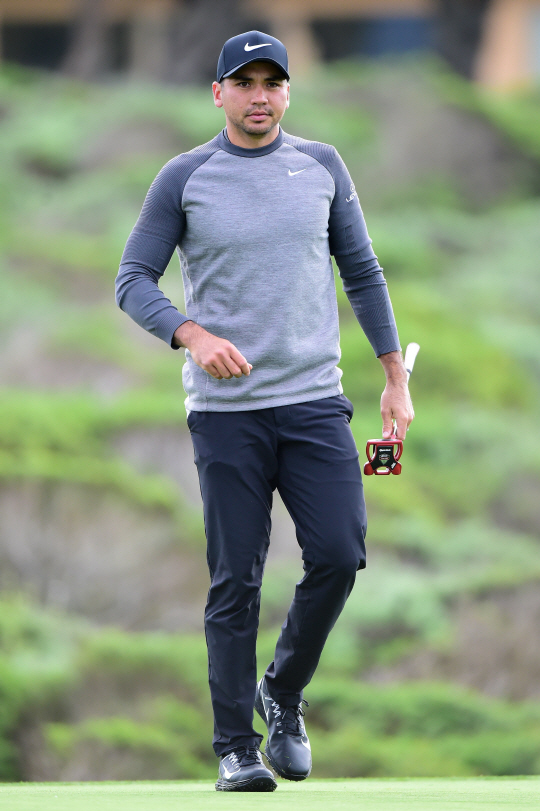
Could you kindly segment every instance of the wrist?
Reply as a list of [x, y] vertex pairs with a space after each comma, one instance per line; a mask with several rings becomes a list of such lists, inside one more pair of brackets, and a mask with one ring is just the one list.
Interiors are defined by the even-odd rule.
[[188, 348], [195, 333], [198, 329], [202, 329], [194, 322], [189, 319], [179, 326], [174, 333], [173, 338], [173, 343], [177, 346]]
[[402, 355], [400, 351], [395, 351], [378, 356], [382, 365], [387, 379], [387, 383], [396, 384], [407, 383], [407, 374]]

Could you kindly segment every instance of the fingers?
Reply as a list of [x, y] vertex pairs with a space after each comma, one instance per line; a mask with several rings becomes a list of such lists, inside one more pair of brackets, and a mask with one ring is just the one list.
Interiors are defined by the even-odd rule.
[[240, 353], [233, 347], [234, 351], [224, 352], [222, 356], [218, 356], [214, 361], [212, 365], [217, 374], [217, 379], [231, 379], [232, 377], [239, 378], [243, 375], [248, 376], [252, 367]]
[[393, 420], [395, 420], [395, 436], [401, 440], [405, 440], [408, 427], [411, 423], [414, 417], [414, 412], [408, 389], [400, 385], [387, 385], [381, 398], [381, 414], [383, 421], [383, 439], [390, 439], [394, 432], [393, 427]]
[[218, 369], [214, 366], [204, 366], [200, 367], [203, 368], [208, 374], [214, 378], [214, 379], [221, 380], [223, 376], [219, 373]]
[[385, 389], [381, 398], [381, 415], [383, 420], [382, 439], [389, 439], [393, 432], [393, 419], [395, 416], [391, 401], [388, 397]]
[[395, 434], [398, 439], [405, 440], [408, 429], [414, 418], [414, 411], [411, 404], [410, 408], [395, 415], [396, 425], [396, 430]]
[[238, 350], [230, 343], [221, 339], [217, 339], [209, 352], [204, 354], [200, 357], [195, 354], [191, 353], [196, 363], [215, 379], [219, 380], [223, 379], [240, 378], [244, 375], [249, 376], [252, 367]]
[[213, 365], [221, 378], [230, 379], [234, 377], [238, 378], [242, 376], [242, 372], [236, 363], [229, 357], [222, 358], [218, 358], [214, 361]]
[[406, 438], [406, 434], [408, 422], [406, 418], [394, 415], [395, 425], [395, 432], [394, 429], [394, 424], [391, 418], [389, 423], [383, 419], [383, 430], [382, 435], [383, 439], [389, 439], [394, 435], [399, 439], [403, 440]]
[[240, 378], [244, 375], [249, 376], [252, 366], [231, 342], [209, 332], [194, 322], [186, 322], [191, 326], [183, 329], [179, 339], [181, 343], [189, 352], [193, 361], [213, 378], [219, 380], [223, 379]]
[[[390, 438], [391, 434], [395, 434], [396, 438], [405, 441], [408, 428], [414, 416], [412, 409], [400, 409], [396, 408], [392, 410], [393, 423], [391, 420], [391, 429], [388, 433], [384, 433], [387, 429], [386, 423], [383, 416], [383, 438]], [[395, 424], [395, 431], [394, 426], [393, 421]]]
[[393, 426], [392, 417], [389, 415], [387, 416], [383, 414], [383, 426], [382, 435], [383, 439], [389, 439], [393, 432]]
[[249, 376], [252, 366], [247, 361], [244, 356], [240, 353], [234, 345], [231, 345], [230, 357], [232, 362], [234, 363], [238, 371], [234, 373], [234, 377], [241, 377], [242, 375]]

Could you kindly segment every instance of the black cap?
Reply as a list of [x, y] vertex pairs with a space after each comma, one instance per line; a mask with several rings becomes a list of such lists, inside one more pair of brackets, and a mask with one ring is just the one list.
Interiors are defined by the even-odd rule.
[[254, 30], [233, 37], [226, 41], [219, 57], [217, 69], [217, 81], [221, 83], [222, 79], [232, 75], [235, 71], [248, 64], [255, 61], [266, 61], [275, 64], [285, 75], [289, 81], [287, 50], [284, 45], [277, 39], [261, 32]]

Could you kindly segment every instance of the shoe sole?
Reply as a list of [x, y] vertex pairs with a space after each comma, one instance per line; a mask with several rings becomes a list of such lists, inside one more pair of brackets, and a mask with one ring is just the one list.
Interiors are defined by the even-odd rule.
[[[309, 773], [304, 775], [291, 775], [293, 774], [283, 772], [277, 765], [268, 749], [268, 744], [266, 744], [264, 754], [273, 770], [281, 777], [291, 781], [298, 782], [307, 778], [311, 772], [311, 768]], [[260, 694], [260, 689], [257, 689], [256, 698], [254, 705], [254, 708], [267, 726], [267, 720], [264, 711], [263, 703]]]
[[273, 777], [256, 777], [248, 780], [234, 783], [226, 780], [218, 780], [215, 785], [216, 791], [260, 792], [271, 792], [277, 789], [277, 784]]
[[289, 773], [284, 772], [279, 768], [266, 747], [264, 754], [273, 770], [281, 777], [290, 781], [299, 782], [306, 779], [310, 775], [311, 771], [306, 774], [300, 775], [296, 775]]

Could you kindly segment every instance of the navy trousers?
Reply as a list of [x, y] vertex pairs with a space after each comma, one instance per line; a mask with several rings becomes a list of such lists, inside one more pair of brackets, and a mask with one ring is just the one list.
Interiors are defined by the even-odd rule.
[[297, 539], [302, 551], [304, 575], [297, 588], [266, 676], [269, 694], [283, 706], [297, 705], [314, 673], [328, 635], [341, 612], [353, 586], [357, 570], [365, 566], [366, 513], [358, 454], [349, 425], [353, 407], [344, 395], [304, 403], [249, 411], [215, 412], [191, 412], [188, 417], [203, 501], [208, 563], [211, 581], [205, 613], [205, 625], [209, 662], [209, 679], [215, 726], [213, 746], [217, 755], [225, 754], [238, 746], [259, 744], [262, 738], [253, 728], [253, 709], [256, 686], [256, 645], [262, 577], [269, 544], [273, 490], [277, 488], [295, 524]]

